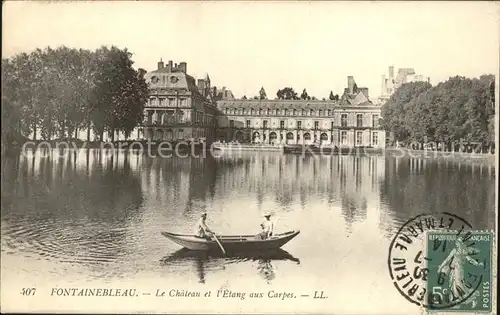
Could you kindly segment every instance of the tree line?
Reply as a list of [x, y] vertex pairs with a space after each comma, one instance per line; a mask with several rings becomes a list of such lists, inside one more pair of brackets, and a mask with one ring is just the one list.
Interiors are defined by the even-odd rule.
[[[283, 89], [279, 89], [276, 94], [276, 99], [283, 100], [317, 100], [317, 98], [313, 96], [309, 96], [305, 88], [299, 98], [298, 94], [290, 87], [284, 87]], [[252, 98], [255, 100], [264, 100], [268, 99], [265, 89], [262, 87], [259, 92], [259, 95]], [[338, 94], [334, 95], [332, 91], [330, 91], [329, 100], [338, 101], [340, 98]], [[241, 99], [247, 99], [246, 94]], [[321, 100], [326, 101], [326, 97]]]
[[117, 130], [128, 136], [134, 128], [143, 118], [143, 108], [148, 98], [148, 88], [144, 78], [146, 70], [133, 68], [132, 54], [125, 49], [120, 49], [113, 46], [109, 48], [104, 46], [94, 51], [64, 47], [37, 49], [29, 54], [21, 53], [9, 58], [2, 58], [2, 138], [8, 145], [20, 137], [31, 135], [35, 141], [40, 138], [46, 140], [54, 138], [62, 139], [75, 138], [79, 129], [86, 128], [88, 141], [91, 129], [101, 142], [105, 131], [114, 135]]
[[456, 76], [433, 87], [427, 82], [415, 82], [404, 84], [396, 90], [390, 98], [382, 107], [382, 119], [381, 123], [385, 130], [394, 133], [394, 140], [401, 142], [438, 143], [449, 149], [459, 142], [472, 143], [482, 143], [484, 148], [494, 146], [495, 138], [495, 107], [494, 103], [495, 79], [493, 75], [484, 75], [479, 78], [468, 78]]

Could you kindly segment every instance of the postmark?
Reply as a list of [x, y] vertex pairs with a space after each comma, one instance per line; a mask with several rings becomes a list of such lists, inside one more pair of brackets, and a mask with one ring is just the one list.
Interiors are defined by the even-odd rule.
[[428, 231], [425, 239], [428, 275], [427, 279], [428, 305], [429, 311], [478, 312], [491, 312], [492, 306], [492, 253], [494, 236], [492, 232], [480, 231], [470, 231], [459, 234], [455, 231]]
[[[388, 263], [390, 277], [395, 287], [403, 297], [410, 302], [426, 308], [430, 307], [429, 300], [429, 294], [427, 286], [429, 271], [427, 264], [428, 257], [426, 256], [424, 243], [426, 231], [456, 231], [455, 234], [460, 235], [464, 234], [468, 231], [472, 230], [472, 226], [464, 219], [454, 214], [446, 212], [441, 213], [423, 214], [418, 215], [406, 222], [397, 232], [394, 236], [390, 244], [387, 263]], [[457, 299], [456, 304], [462, 302]]]

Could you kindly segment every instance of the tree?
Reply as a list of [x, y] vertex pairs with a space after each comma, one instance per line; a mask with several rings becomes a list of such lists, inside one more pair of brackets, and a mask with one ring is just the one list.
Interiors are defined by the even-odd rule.
[[297, 94], [291, 87], [286, 87], [277, 91], [277, 95], [278, 99], [293, 100], [294, 100], [298, 99]]
[[148, 88], [146, 82], [132, 66], [131, 54], [126, 49], [121, 50], [113, 46], [109, 49], [103, 46], [98, 52], [98, 71], [95, 78], [95, 87], [93, 90], [93, 101], [94, 105], [93, 109], [92, 122], [102, 141], [104, 131], [111, 132], [111, 140], [114, 141], [114, 135], [116, 131], [122, 131], [128, 137], [135, 126], [143, 120], [143, 108], [148, 96]]
[[245, 94], [242, 98], [244, 100], [248, 99], [247, 98]]
[[2, 110], [11, 113], [2, 116], [2, 136], [9, 134], [15, 129], [26, 134], [32, 133], [34, 140], [40, 134], [43, 139], [51, 139], [55, 133], [61, 138], [76, 136], [79, 127], [92, 127], [102, 135], [104, 131], [121, 130], [127, 135], [142, 119], [143, 106], [147, 99], [148, 89], [144, 79], [146, 71], [142, 69], [135, 71], [132, 67], [131, 54], [124, 50], [103, 47], [95, 51], [71, 49], [63, 46], [56, 49], [47, 48], [43, 50], [37, 49], [30, 54], [22, 53], [11, 58], [2, 60]]
[[265, 91], [263, 87], [262, 86], [259, 93], [260, 97], [260, 101], [261, 100], [267, 99], [267, 96]]
[[330, 91], [329, 98], [329, 100], [334, 100], [334, 96], [333, 91]]
[[301, 99], [306, 100], [309, 98], [308, 94], [306, 90], [307, 89], [304, 89], [301, 95]]
[[414, 82], [412, 83], [404, 84], [396, 90], [387, 102], [383, 105], [381, 115], [385, 118], [382, 122], [382, 127], [387, 131], [394, 132], [395, 138], [398, 140], [406, 140], [409, 136], [409, 132], [404, 120], [407, 118], [409, 113], [413, 113], [409, 110], [414, 109], [414, 105], [408, 106], [411, 101], [423, 92], [431, 88], [430, 84], [426, 82]]
[[428, 82], [417, 82], [405, 84], [398, 88], [382, 109], [383, 125], [386, 130], [393, 131], [397, 140], [411, 140], [421, 142], [427, 142], [432, 141], [445, 144], [450, 149], [452, 144], [459, 142], [481, 142], [485, 147], [490, 145], [494, 133], [492, 120], [495, 114], [491, 101], [491, 85], [494, 80], [493, 75], [485, 75], [474, 79], [456, 76], [432, 88]]

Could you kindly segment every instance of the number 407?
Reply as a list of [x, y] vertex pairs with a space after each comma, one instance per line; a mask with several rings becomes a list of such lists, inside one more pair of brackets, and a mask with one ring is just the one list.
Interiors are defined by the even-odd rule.
[[36, 292], [36, 288], [22, 288], [21, 293], [21, 295], [30, 296], [34, 296]]

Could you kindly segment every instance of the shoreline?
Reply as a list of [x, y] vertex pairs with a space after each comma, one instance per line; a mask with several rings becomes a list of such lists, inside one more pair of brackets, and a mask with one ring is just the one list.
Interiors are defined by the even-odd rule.
[[[485, 163], [496, 165], [496, 154], [486, 153], [452, 152], [432, 150], [420, 150], [405, 148], [390, 147], [380, 148], [369, 148], [365, 150], [356, 147], [342, 148], [342, 152], [324, 153], [314, 152], [307, 150], [300, 152], [284, 152], [285, 145], [281, 144], [277, 145], [267, 145], [257, 144], [253, 145], [245, 144], [228, 144], [214, 143], [211, 145], [206, 144], [206, 151], [214, 150], [222, 154], [226, 153], [230, 154], [240, 152], [280, 152], [283, 154], [300, 155], [304, 154], [313, 156], [318, 155], [350, 155], [357, 156], [380, 155], [401, 158], [405, 157], [457, 161], [465, 161]], [[125, 151], [145, 152], [147, 147], [128, 147], [126, 145], [134, 142], [116, 141], [115, 143], [105, 142], [100, 143], [95, 142], [84, 145], [67, 146], [59, 147], [54, 142], [49, 146], [43, 146], [44, 149], [81, 150]], [[185, 144], [176, 148], [182, 151], [189, 150], [191, 145], [194, 145], [195, 151], [203, 150], [201, 144]], [[22, 146], [15, 148], [11, 148], [5, 152], [2, 152], [2, 156], [12, 154], [21, 153]], [[157, 144], [152, 142], [150, 148], [155, 151], [159, 149], [169, 151], [175, 149], [175, 145], [168, 148], [158, 148]], [[26, 147], [27, 151], [31, 151], [39, 149], [36, 145]], [[138, 140], [136, 144], [141, 143]], [[328, 145], [325, 149], [327, 152]]]
[[405, 148], [387, 147], [384, 154], [396, 157], [405, 157], [433, 159], [448, 159], [453, 161], [457, 161], [484, 162], [489, 163], [495, 166], [495, 162], [497, 158], [496, 154], [486, 153], [479, 153], [457, 152], [451, 152], [432, 150], [418, 150]]

